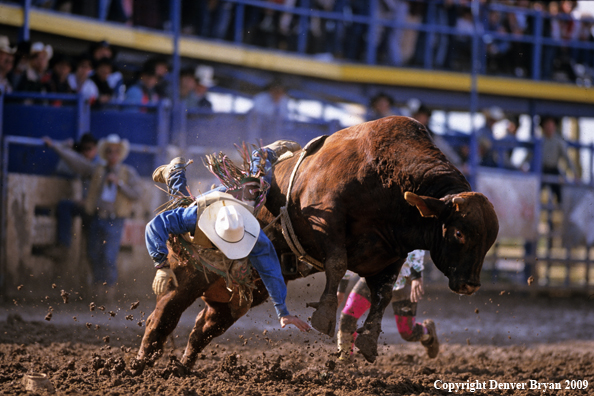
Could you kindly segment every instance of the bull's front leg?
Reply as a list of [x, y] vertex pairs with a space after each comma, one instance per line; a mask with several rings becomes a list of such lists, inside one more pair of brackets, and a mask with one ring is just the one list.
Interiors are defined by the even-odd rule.
[[339, 283], [345, 274], [347, 269], [347, 254], [343, 244], [341, 244], [328, 251], [327, 258], [325, 263], [326, 283], [325, 289], [320, 299], [320, 304], [312, 316], [311, 323], [313, 328], [332, 337], [334, 336], [336, 324], [336, 313], [338, 306], [337, 292]]
[[392, 289], [398, 275], [402, 262], [397, 263], [399, 264], [394, 264], [383, 270], [380, 274], [370, 277], [365, 278], [370, 291], [370, 301], [371, 305], [370, 310], [363, 327], [358, 333], [355, 344], [367, 361], [374, 362], [378, 355], [377, 348], [377, 343], [381, 330], [381, 322], [386, 308], [389, 304], [392, 298]]

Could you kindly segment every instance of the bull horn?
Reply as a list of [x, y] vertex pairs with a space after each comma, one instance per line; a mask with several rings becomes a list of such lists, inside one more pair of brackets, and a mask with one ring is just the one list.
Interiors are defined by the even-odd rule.
[[452, 204], [460, 205], [464, 203], [465, 201], [465, 199], [461, 197], [454, 197], [452, 201], [454, 203]]

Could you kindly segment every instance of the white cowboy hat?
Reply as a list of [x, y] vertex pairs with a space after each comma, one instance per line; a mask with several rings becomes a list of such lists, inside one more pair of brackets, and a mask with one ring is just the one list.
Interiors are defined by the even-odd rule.
[[491, 106], [493, 107], [488, 108], [483, 111], [483, 114], [487, 117], [492, 119], [496, 121], [499, 121], [506, 117], [503, 111], [500, 107], [496, 106]]
[[48, 44], [46, 45], [45, 45], [41, 42], [36, 42], [31, 45], [30, 52], [31, 55], [37, 53], [42, 52], [46, 52], [48, 60], [52, 58], [53, 54], [53, 50], [52, 46]]
[[130, 147], [129, 141], [126, 139], [121, 139], [119, 135], [115, 134], [110, 134], [105, 138], [101, 139], [98, 144], [98, 154], [103, 160], [107, 160], [106, 153], [106, 149], [111, 145], [119, 145], [121, 148], [121, 155], [120, 162], [123, 162], [127, 157], [129, 153]]
[[16, 51], [16, 47], [11, 47], [10, 44], [9, 38], [6, 36], [0, 36], [0, 51], [10, 54], [14, 54]]
[[216, 82], [213, 77], [214, 77], [214, 68], [210, 66], [202, 65], [198, 65], [195, 70], [195, 77], [198, 81], [200, 85], [210, 88], [216, 84]]
[[198, 226], [215, 246], [229, 259], [240, 259], [248, 256], [257, 241], [260, 230], [260, 225], [256, 218], [244, 207], [240, 204], [229, 200], [220, 200], [208, 206], [201, 215], [198, 222]]

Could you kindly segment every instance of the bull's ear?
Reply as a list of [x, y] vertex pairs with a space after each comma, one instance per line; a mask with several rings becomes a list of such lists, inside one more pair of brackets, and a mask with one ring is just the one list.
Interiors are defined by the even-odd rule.
[[442, 213], [446, 206], [444, 202], [439, 199], [431, 197], [423, 196], [419, 196], [413, 193], [409, 192], [405, 192], [404, 197], [407, 202], [411, 205], [416, 206], [419, 211], [423, 217], [438, 217]]

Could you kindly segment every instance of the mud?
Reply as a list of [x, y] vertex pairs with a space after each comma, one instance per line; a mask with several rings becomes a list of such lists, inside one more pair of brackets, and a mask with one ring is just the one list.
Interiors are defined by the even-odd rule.
[[[420, 343], [404, 343], [396, 333], [390, 308], [386, 311], [377, 362], [369, 364], [356, 352], [349, 363], [337, 362], [333, 340], [318, 333], [300, 333], [293, 329], [279, 329], [278, 322], [270, 316], [272, 307], [257, 307], [204, 350], [194, 368], [189, 371], [179, 363], [196, 313], [201, 306], [194, 307], [182, 319], [179, 326], [166, 344], [163, 354], [140, 376], [131, 376], [133, 362], [144, 330], [144, 321], [154, 302], [134, 299], [97, 303], [93, 311], [88, 301], [63, 303], [61, 294], [52, 302], [17, 302], [3, 306], [0, 316], [0, 394], [13, 395], [27, 394], [21, 379], [28, 372], [47, 373], [58, 394], [73, 395], [321, 395], [446, 395], [448, 391], [435, 388], [435, 384], [485, 382], [488, 388], [494, 380], [500, 383], [525, 383], [526, 389], [459, 391], [451, 394], [594, 395], [594, 319], [592, 299], [544, 299], [497, 292], [466, 298], [445, 294], [429, 294], [420, 305], [420, 319], [431, 317], [437, 322], [442, 346], [438, 359], [428, 359]], [[588, 389], [530, 390], [530, 379], [542, 383], [559, 383], [563, 389], [573, 381], [589, 381]], [[310, 316], [313, 310], [303, 308], [297, 312], [303, 317]], [[49, 321], [45, 318], [48, 313], [54, 313]]]

